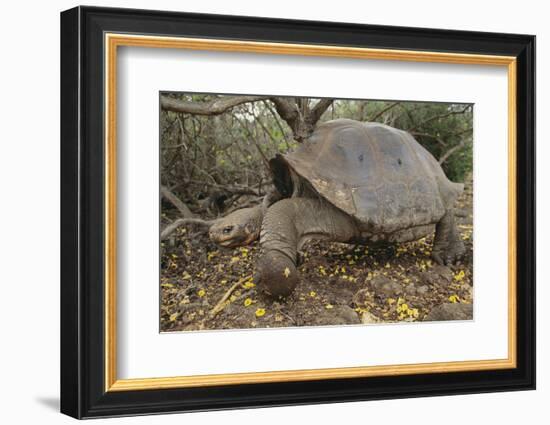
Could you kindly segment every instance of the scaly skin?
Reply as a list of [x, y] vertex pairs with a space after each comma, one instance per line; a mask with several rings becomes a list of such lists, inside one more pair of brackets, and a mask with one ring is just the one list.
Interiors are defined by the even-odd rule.
[[339, 242], [349, 242], [360, 238], [360, 233], [354, 219], [322, 199], [304, 198], [290, 198], [278, 202], [269, 208], [264, 218], [260, 238], [262, 252], [258, 263], [256, 281], [261, 288], [269, 295], [276, 297], [283, 297], [289, 295], [299, 282], [299, 276], [296, 267], [298, 249], [309, 239], [321, 239]]
[[230, 248], [247, 245], [258, 239], [260, 232], [263, 215], [263, 208], [261, 204], [254, 207], [239, 209], [222, 218], [216, 220], [209, 230], [209, 236], [212, 241], [221, 246]]
[[461, 258], [465, 252], [465, 248], [463, 242], [460, 238], [458, 230], [455, 223], [454, 210], [450, 208], [437, 224], [432, 252], [432, 257], [439, 265], [448, 264], [452, 264]]

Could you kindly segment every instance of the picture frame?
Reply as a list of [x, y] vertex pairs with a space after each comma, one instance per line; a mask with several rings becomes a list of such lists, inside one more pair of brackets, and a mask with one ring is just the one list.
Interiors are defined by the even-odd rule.
[[[535, 36], [351, 24], [91, 7], [76, 7], [61, 14], [61, 390], [61, 412], [76, 418], [84, 418], [268, 406], [305, 404], [535, 389]], [[117, 119], [120, 115], [116, 99], [118, 82], [117, 55], [120, 47], [138, 46], [156, 49], [179, 49], [312, 57], [350, 58], [408, 63], [485, 65], [503, 67], [507, 70], [508, 122], [508, 209], [499, 213], [508, 217], [508, 240], [507, 325], [508, 356], [503, 359], [454, 361], [357, 367], [287, 370], [123, 379], [117, 376], [117, 285], [117, 185]]]

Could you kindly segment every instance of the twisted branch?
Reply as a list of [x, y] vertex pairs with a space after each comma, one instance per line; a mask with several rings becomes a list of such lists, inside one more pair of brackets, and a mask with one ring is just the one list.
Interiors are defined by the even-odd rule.
[[203, 115], [210, 116], [219, 115], [236, 106], [249, 102], [254, 102], [260, 100], [267, 99], [267, 96], [234, 96], [217, 98], [206, 102], [197, 102], [180, 100], [163, 95], [161, 95], [161, 108], [168, 111], [186, 113], [196, 115]]

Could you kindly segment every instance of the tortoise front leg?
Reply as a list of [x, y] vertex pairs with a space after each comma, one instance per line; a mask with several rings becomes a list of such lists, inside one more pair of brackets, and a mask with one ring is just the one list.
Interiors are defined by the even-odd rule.
[[447, 265], [451, 264], [457, 261], [463, 256], [465, 249], [463, 242], [460, 237], [455, 221], [453, 209], [449, 209], [437, 224], [436, 229], [434, 242], [432, 250], [432, 258], [440, 265], [446, 264]]
[[350, 216], [323, 200], [310, 198], [289, 198], [275, 203], [267, 210], [262, 225], [260, 240], [261, 252], [257, 267], [257, 271], [255, 280], [263, 291], [274, 297], [285, 297], [291, 293], [299, 282], [299, 274], [297, 269], [298, 251], [306, 241], [311, 239], [344, 242], [349, 242], [360, 235], [354, 221]]

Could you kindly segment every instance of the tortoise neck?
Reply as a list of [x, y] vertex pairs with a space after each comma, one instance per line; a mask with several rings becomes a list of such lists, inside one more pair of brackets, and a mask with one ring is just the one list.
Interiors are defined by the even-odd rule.
[[358, 232], [354, 220], [349, 216], [322, 199], [310, 198], [290, 198], [278, 202], [268, 209], [263, 221], [260, 242], [264, 255], [268, 255], [270, 251], [277, 251], [284, 254], [296, 265], [297, 251], [309, 240], [314, 239], [341, 242], [348, 242], [357, 237]]

